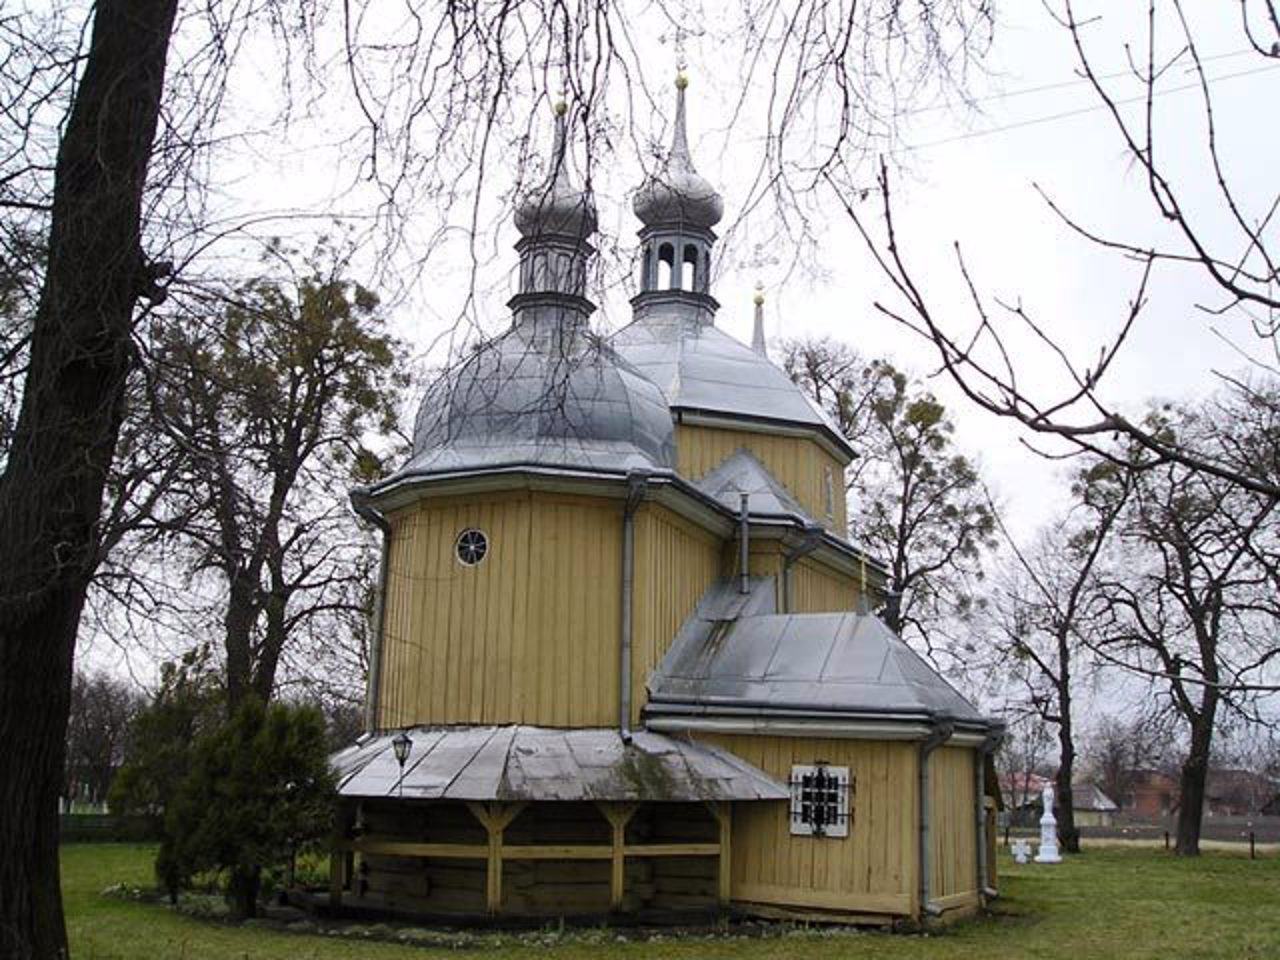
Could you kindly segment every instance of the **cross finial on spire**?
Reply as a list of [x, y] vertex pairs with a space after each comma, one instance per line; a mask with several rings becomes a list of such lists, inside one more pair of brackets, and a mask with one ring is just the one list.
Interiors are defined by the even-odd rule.
[[757, 282], [755, 288], [754, 303], [755, 307], [754, 324], [752, 346], [753, 351], [762, 356], [767, 358], [768, 354], [764, 325], [763, 307], [765, 300], [763, 283]]

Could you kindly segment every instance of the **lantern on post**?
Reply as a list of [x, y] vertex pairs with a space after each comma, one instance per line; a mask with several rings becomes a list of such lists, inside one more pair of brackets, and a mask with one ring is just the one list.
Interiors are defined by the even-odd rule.
[[412, 740], [406, 731], [402, 731], [391, 741], [395, 758], [399, 766], [398, 792], [402, 798], [403, 792], [403, 783], [404, 767], [412, 748]]

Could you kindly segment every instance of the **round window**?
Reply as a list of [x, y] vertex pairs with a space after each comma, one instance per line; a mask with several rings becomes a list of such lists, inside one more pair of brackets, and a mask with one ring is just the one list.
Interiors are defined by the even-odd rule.
[[455, 543], [456, 556], [460, 563], [469, 566], [474, 566], [483, 561], [488, 551], [488, 543], [486, 535], [478, 529], [472, 528], [466, 528], [458, 536]]

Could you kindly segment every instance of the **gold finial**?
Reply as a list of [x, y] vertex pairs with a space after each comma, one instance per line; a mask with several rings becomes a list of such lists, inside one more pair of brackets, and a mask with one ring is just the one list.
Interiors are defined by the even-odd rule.
[[678, 90], [683, 90], [687, 88], [689, 82], [688, 77], [684, 70], [680, 69], [677, 73], [675, 85]]
[[759, 306], [763, 305], [765, 301], [764, 290], [763, 284], [759, 282], [755, 286], [754, 305]]
[[556, 117], [563, 117], [567, 113], [568, 107], [567, 103], [562, 94], [561, 96], [554, 105], [553, 109]]

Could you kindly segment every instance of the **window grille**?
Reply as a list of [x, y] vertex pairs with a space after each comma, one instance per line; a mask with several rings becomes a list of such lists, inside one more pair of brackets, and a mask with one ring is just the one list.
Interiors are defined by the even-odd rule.
[[838, 767], [819, 762], [813, 765], [793, 765], [789, 783], [791, 796], [790, 807], [790, 832], [794, 835], [841, 838], [848, 836], [852, 818], [854, 783], [848, 767]]

